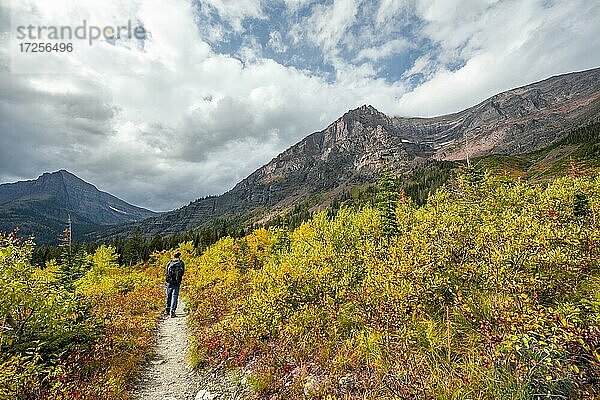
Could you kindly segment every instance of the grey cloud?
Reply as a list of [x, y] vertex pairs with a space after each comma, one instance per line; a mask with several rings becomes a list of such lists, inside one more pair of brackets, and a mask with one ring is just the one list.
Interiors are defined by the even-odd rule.
[[1, 176], [28, 176], [33, 171], [48, 168], [61, 168], [65, 161], [78, 158], [101, 144], [107, 138], [115, 108], [93, 94], [84, 94], [58, 95], [33, 89], [29, 76], [5, 73], [0, 76], [1, 95], [0, 100], [0, 166]]

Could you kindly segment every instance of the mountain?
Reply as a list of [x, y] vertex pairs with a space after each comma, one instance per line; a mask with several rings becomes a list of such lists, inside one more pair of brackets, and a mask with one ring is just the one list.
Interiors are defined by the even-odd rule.
[[493, 154], [511, 156], [539, 150], [563, 139], [572, 129], [597, 121], [600, 115], [600, 68], [557, 76], [536, 83], [501, 93], [459, 113], [431, 118], [419, 118], [389, 117], [368, 104], [350, 111], [321, 131], [312, 133], [254, 172], [225, 194], [197, 200], [182, 208], [156, 216], [142, 223], [106, 229], [91, 236], [98, 238], [130, 233], [138, 227], [146, 235], [174, 234], [208, 224], [218, 218], [233, 217], [255, 221], [289, 208], [301, 201], [316, 197], [327, 200], [358, 184], [371, 182], [385, 170], [398, 173], [410, 170], [429, 160], [461, 160], [467, 157], [481, 157]]
[[80, 239], [82, 235], [103, 225], [121, 224], [140, 220], [158, 215], [157, 213], [132, 205], [108, 193], [99, 190], [93, 185], [64, 170], [51, 173], [45, 173], [35, 180], [22, 181], [0, 185], [0, 231], [11, 231], [18, 228], [21, 235], [35, 235], [37, 243], [56, 243], [65, 226], [70, 213], [73, 223], [73, 234], [75, 239]]
[[460, 160], [467, 157], [466, 143], [471, 157], [489, 154], [520, 154], [540, 149], [565, 136], [568, 131], [598, 119], [600, 112], [600, 68], [590, 70], [557, 76], [529, 85], [501, 93], [459, 113], [433, 118], [393, 118], [393, 124], [399, 134], [414, 142], [430, 146], [435, 153], [435, 159]]

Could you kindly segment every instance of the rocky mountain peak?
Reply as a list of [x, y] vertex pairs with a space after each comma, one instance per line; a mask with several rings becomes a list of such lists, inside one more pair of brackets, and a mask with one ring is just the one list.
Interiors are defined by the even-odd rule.
[[368, 114], [373, 115], [377, 114], [386, 115], [378, 111], [374, 106], [365, 104], [361, 106], [354, 109], [352, 109], [345, 113], [345, 114], [356, 115], [366, 115]]
[[337, 120], [328, 126], [323, 132], [323, 139], [322, 148], [325, 152], [329, 152], [333, 148], [350, 140], [362, 140], [369, 136], [368, 131], [380, 137], [385, 135], [390, 130], [391, 122], [390, 118], [370, 105], [363, 105], [363, 106], [350, 110]]
[[74, 231], [79, 233], [94, 228], [99, 225], [110, 225], [137, 221], [157, 215], [157, 213], [132, 205], [108, 193], [99, 190], [94, 186], [66, 170], [62, 169], [58, 171], [42, 173], [37, 179], [4, 184], [0, 184], [0, 213], [3, 217], [0, 221], [0, 231], [11, 231], [18, 227], [23, 234], [34, 234], [39, 242], [53, 242], [62, 231], [69, 216], [73, 219]]
[[363, 105], [359, 107], [348, 111], [337, 121], [343, 120], [346, 121], [360, 122], [363, 125], [367, 125], [372, 127], [376, 127], [378, 125], [387, 125], [391, 122], [388, 116], [381, 112], [371, 105]]
[[95, 186], [88, 183], [83, 180], [65, 169], [61, 169], [53, 172], [45, 172], [41, 175], [40, 175], [36, 181], [45, 182], [51, 182], [55, 184], [69, 184], [83, 185], [87, 185], [91, 186], [95, 188]]

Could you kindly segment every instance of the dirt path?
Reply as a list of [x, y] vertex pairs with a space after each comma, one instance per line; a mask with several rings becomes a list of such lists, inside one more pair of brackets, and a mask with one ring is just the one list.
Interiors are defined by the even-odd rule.
[[135, 400], [198, 400], [243, 399], [248, 392], [244, 389], [243, 379], [237, 374], [220, 370], [216, 371], [205, 371], [195, 372], [190, 366], [188, 360], [188, 339], [187, 318], [184, 312], [185, 304], [181, 298], [175, 318], [166, 318], [159, 324], [156, 355], [146, 367], [134, 396]]

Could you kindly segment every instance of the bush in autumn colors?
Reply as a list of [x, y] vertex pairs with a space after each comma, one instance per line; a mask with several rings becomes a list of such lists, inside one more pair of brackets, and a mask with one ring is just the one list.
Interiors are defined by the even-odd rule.
[[65, 267], [52, 261], [42, 269], [31, 264], [33, 241], [22, 241], [11, 235], [0, 235], [0, 262], [2, 266], [0, 278], [0, 319], [2, 323], [0, 334], [0, 398], [29, 399], [130, 399], [129, 392], [140, 367], [151, 353], [154, 340], [154, 329], [163, 298], [159, 284], [162, 280], [162, 272], [150, 267], [121, 268], [116, 264], [117, 256], [113, 248], [101, 246], [92, 254], [80, 254], [89, 268], [80, 278], [63, 280]]
[[485, 176], [466, 175], [432, 195], [424, 206], [416, 207], [408, 201], [398, 202], [394, 235], [382, 225], [381, 211], [368, 207], [357, 210], [341, 209], [334, 217], [322, 212], [292, 231], [258, 229], [242, 239], [223, 238], [200, 255], [188, 258], [187, 293], [193, 324], [193, 360], [197, 365], [225, 363], [244, 368], [259, 397], [294, 398], [435, 398], [520, 399], [543, 398], [596, 398], [600, 393], [600, 278], [598, 261], [600, 240], [600, 178], [560, 178], [544, 186]]

